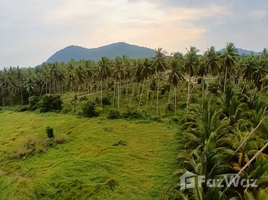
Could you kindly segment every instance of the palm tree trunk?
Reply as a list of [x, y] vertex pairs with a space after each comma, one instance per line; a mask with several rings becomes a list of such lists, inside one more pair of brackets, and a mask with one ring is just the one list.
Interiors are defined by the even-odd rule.
[[114, 88], [113, 101], [113, 107], [115, 107], [115, 102], [116, 88], [116, 82], [114, 82]]
[[158, 80], [157, 83], [158, 81], [157, 86], [157, 92], [156, 90], [157, 94], [157, 113], [156, 113], [158, 117], [159, 113], [159, 106], [158, 108], [159, 104], [158, 106], [159, 102], [159, 86], [160, 82], [159, 84], [160, 81], [158, 76]]
[[46, 95], [48, 92], [48, 85], [46, 80]]
[[101, 79], [101, 106], [103, 106], [103, 101], [102, 100], [103, 96], [102, 87], [103, 81]]
[[138, 110], [140, 107], [140, 106], [142, 98], [144, 88], [145, 80], [143, 80], [143, 83], [141, 92], [138, 106]]
[[120, 81], [118, 84], [118, 111], [120, 108]]
[[168, 104], [170, 104], [171, 93], [171, 89], [172, 89], [170, 84], [170, 89], [169, 93]]
[[177, 104], [176, 100], [177, 101], [176, 97], [176, 93], [177, 87], [174, 87], [174, 93], [175, 97], [174, 104], [174, 110], [175, 108], [174, 112], [175, 110], [175, 117], [176, 115], [176, 102]]
[[2, 104], [4, 108], [5, 106], [5, 102], [3, 89], [2, 87], [1, 91], [2, 95]]
[[129, 107], [131, 104], [131, 103], [135, 90], [135, 86], [133, 86], [133, 88], [131, 96], [129, 103]]
[[42, 88], [40, 93], [40, 97], [39, 98], [43, 97], [42, 96], [43, 91], [44, 87], [44, 84], [42, 84]]
[[126, 93], [126, 101], [128, 101], [128, 78], [127, 80]]
[[21, 105], [23, 105], [24, 104], [23, 99], [23, 95], [22, 84], [20, 82], [20, 86], [21, 100]]
[[204, 78], [202, 76], [202, 99], [204, 96]]
[[226, 92], [226, 88], [227, 74], [227, 67], [225, 67], [225, 71], [224, 84], [224, 97]]
[[154, 89], [153, 94], [151, 101], [151, 105], [152, 105], [155, 94], [155, 93], [157, 86], [157, 84]]
[[190, 95], [190, 91], [191, 79], [191, 75], [189, 74], [188, 86], [188, 90], [187, 101], [187, 109], [189, 105]]
[[150, 87], [150, 82], [148, 85], [147, 94], [146, 105], [146, 109], [147, 109], [149, 97]]

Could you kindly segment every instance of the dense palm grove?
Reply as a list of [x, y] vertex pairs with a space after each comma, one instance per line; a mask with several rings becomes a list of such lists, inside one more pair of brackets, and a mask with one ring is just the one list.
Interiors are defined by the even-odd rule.
[[[183, 174], [186, 170], [198, 175], [203, 175], [208, 179], [216, 179], [225, 175], [238, 175], [250, 179], [258, 179], [258, 188], [246, 188], [229, 185], [224, 188], [211, 188], [204, 184], [200, 187], [197, 186], [193, 189], [181, 191], [179, 186], [172, 188], [164, 198], [171, 199], [193, 199], [197, 200], [214, 199], [268, 199], [268, 181], [267, 177], [268, 165], [268, 139], [267, 135], [268, 131], [265, 121], [267, 114], [268, 62], [268, 52], [265, 48], [259, 55], [238, 55], [235, 45], [229, 42], [223, 52], [217, 52], [214, 47], [209, 48], [203, 55], [199, 55], [199, 50], [194, 47], [190, 47], [185, 55], [178, 53], [174, 53], [170, 56], [161, 48], [157, 49], [155, 57], [146, 59], [131, 59], [126, 56], [109, 59], [105, 56], [97, 62], [86, 60], [76, 61], [72, 60], [68, 63], [46, 63], [34, 68], [22, 69], [9, 67], [0, 72], [0, 86], [1, 103], [2, 107], [28, 104], [31, 96], [41, 97], [48, 94], [63, 94], [67, 92], [74, 94], [76, 98], [83, 95], [93, 95], [100, 98], [101, 104], [104, 97], [109, 99], [108, 91], [112, 91], [113, 95], [111, 99], [113, 106], [119, 109], [124, 103], [130, 105], [134, 98], [137, 99], [137, 108], [143, 105], [143, 109], [149, 109], [148, 105], [155, 98], [155, 115], [160, 116], [160, 107], [164, 100], [168, 106], [172, 105], [174, 114], [177, 115], [178, 108], [177, 103], [181, 103], [185, 109], [182, 131], [184, 146], [179, 152], [178, 158], [179, 162], [177, 175]], [[163, 98], [162, 90], [169, 90], [168, 98]]]

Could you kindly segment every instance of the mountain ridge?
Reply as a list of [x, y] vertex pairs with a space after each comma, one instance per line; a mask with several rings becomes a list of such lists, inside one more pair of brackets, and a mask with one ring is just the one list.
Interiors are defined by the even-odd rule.
[[68, 62], [72, 59], [77, 60], [77, 61], [82, 59], [91, 60], [95, 60], [95, 61], [100, 59], [104, 56], [106, 56], [110, 58], [114, 58], [117, 56], [121, 56], [126, 55], [130, 57], [131, 58], [142, 58], [153, 57], [155, 53], [155, 50], [149, 48], [125, 43], [126, 42], [117, 42], [119, 43], [115, 43], [95, 48], [87, 48], [79, 46], [73, 45], [68, 46], [60, 50], [55, 53], [46, 61], [47, 63], [58, 62], [63, 62], [67, 63]]
[[[131, 58], [146, 58], [153, 57], [155, 54], [155, 50], [145, 47], [135, 45], [126, 43], [124, 42], [116, 42], [118, 43], [114, 43], [102, 46], [95, 48], [87, 48], [75, 45], [71, 45], [64, 48], [60, 50], [55, 53], [48, 59], [47, 59], [46, 63], [60, 62], [64, 62], [67, 63], [72, 59], [78, 61], [82, 59], [89, 60], [100, 60], [103, 56], [107, 56], [109, 58], [113, 59], [117, 56], [121, 56], [126, 55], [130, 57]], [[250, 50], [240, 49], [242, 48], [237, 48], [238, 52], [240, 55], [244, 54], [248, 55], [252, 53], [256, 54], [254, 55], [259, 55], [259, 53]], [[224, 50], [225, 49], [221, 49], [220, 52]]]

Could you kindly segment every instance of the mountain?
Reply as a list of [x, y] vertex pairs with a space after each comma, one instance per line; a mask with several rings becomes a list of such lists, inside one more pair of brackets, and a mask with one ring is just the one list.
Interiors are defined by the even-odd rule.
[[136, 46], [137, 45], [132, 45], [122, 42], [118, 42], [120, 43], [116, 43], [96, 48], [89, 49], [77, 46], [69, 46], [57, 52], [49, 58], [46, 62], [48, 63], [59, 62], [63, 62], [67, 63], [68, 62], [72, 59], [78, 61], [82, 59], [89, 60], [98, 60], [102, 58], [104, 56], [106, 56], [110, 58], [114, 58], [117, 56], [121, 56], [126, 55], [130, 57], [131, 58], [142, 58], [153, 57], [155, 54], [155, 50], [144, 47]]
[[[244, 55], [242, 54], [249, 55], [252, 53], [255, 55], [257, 55], [261, 54], [250, 50], [246, 50], [239, 48], [237, 48], [239, 56], [240, 55]], [[224, 51], [224, 49], [221, 49], [220, 52]]]

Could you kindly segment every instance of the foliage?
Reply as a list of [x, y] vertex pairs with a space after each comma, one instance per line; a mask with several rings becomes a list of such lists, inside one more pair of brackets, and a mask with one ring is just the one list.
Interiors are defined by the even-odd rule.
[[138, 110], [133, 110], [122, 114], [122, 118], [127, 119], [133, 120], [134, 119], [146, 119], [150, 116], [148, 114], [145, 110], [141, 110], [142, 109]]
[[54, 111], [58, 111], [62, 109], [62, 103], [63, 103], [60, 96], [59, 95], [53, 96], [55, 95], [45, 95], [42, 99], [40, 103], [40, 111], [41, 113]]
[[29, 110], [31, 110], [32, 111], [37, 109], [38, 107], [39, 98], [36, 96], [31, 96], [29, 99], [29, 106], [30, 104]]
[[46, 134], [48, 138], [53, 138], [54, 137], [54, 133], [53, 128], [52, 128], [48, 126], [46, 129]]
[[116, 109], [113, 109], [109, 110], [107, 118], [110, 119], [120, 119], [121, 117], [120, 112]]
[[90, 117], [88, 118], [94, 117], [96, 117], [100, 114], [96, 111], [95, 105], [96, 104], [90, 101], [83, 101], [82, 104], [82, 112], [84, 117]]
[[29, 110], [29, 106], [25, 105], [26, 106], [21, 106], [15, 110], [18, 112], [24, 112]]

